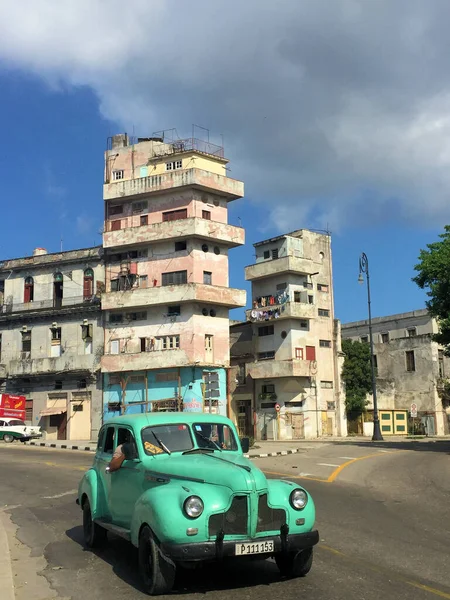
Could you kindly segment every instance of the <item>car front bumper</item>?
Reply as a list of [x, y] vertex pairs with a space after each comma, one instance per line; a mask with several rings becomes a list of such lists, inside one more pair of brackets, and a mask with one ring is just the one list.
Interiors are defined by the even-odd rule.
[[252, 539], [225, 540], [218, 537], [215, 541], [211, 541], [185, 544], [162, 543], [160, 547], [162, 552], [174, 561], [211, 561], [220, 560], [223, 558], [236, 556], [236, 544], [251, 544], [274, 541], [274, 550], [268, 554], [255, 554], [246, 556], [264, 559], [275, 554], [297, 552], [311, 548], [319, 542], [319, 532], [316, 530], [310, 532], [299, 534], [289, 534], [285, 531], [281, 531], [279, 535], [263, 537]]

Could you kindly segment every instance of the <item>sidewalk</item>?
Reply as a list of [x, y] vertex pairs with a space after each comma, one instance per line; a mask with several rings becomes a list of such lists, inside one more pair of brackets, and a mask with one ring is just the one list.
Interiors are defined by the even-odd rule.
[[1, 550], [0, 555], [0, 580], [1, 600], [15, 600], [15, 594], [12, 571], [11, 564], [11, 559], [7, 535], [3, 522], [3, 517], [0, 510], [0, 546]]

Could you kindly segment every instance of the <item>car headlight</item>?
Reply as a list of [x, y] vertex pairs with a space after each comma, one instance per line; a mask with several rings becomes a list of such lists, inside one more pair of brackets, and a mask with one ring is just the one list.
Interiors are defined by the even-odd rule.
[[291, 492], [290, 497], [290, 502], [293, 508], [297, 510], [301, 510], [304, 509], [308, 501], [308, 497], [306, 492], [301, 489], [296, 489]]
[[199, 517], [203, 513], [204, 507], [203, 502], [200, 497], [196, 496], [189, 496], [185, 501], [183, 507], [184, 511], [188, 517], [194, 519]]

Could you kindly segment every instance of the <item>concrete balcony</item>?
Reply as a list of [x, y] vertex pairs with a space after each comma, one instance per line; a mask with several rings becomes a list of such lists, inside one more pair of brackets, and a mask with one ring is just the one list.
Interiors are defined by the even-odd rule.
[[82, 306], [88, 307], [93, 306], [99, 306], [100, 302], [99, 298], [96, 296], [83, 297], [85, 296], [76, 296], [72, 297], [67, 297], [60, 299], [37, 300], [26, 303], [21, 303], [3, 304], [1, 312], [7, 314], [28, 311], [54, 311], [72, 307], [76, 308]]
[[288, 256], [272, 260], [268, 260], [245, 267], [245, 280], [254, 280], [261, 279], [284, 273], [290, 272], [310, 275], [316, 273], [320, 270], [321, 264], [310, 259]]
[[102, 356], [101, 361], [101, 371], [105, 373], [111, 373], [135, 371], [142, 371], [154, 369], [162, 369], [188, 366], [192, 364], [185, 351], [181, 349], [172, 349], [138, 353], [131, 353], [109, 354]]
[[99, 367], [95, 355], [91, 354], [89, 355], [82, 355], [39, 358], [21, 358], [10, 361], [7, 369], [9, 377], [30, 376], [51, 374], [53, 375], [67, 373], [82, 373], [93, 372]]
[[290, 377], [311, 377], [315, 376], [317, 369], [314, 362], [303, 360], [292, 360], [288, 361], [272, 360], [264, 360], [247, 364], [247, 373], [254, 379], [270, 379]]
[[104, 200], [126, 197], [138, 197], [143, 194], [148, 195], [152, 193], [158, 193], [192, 186], [206, 191], [212, 190], [221, 195], [227, 197], [229, 201], [243, 197], [244, 193], [244, 186], [243, 182], [226, 177], [201, 169], [192, 168], [192, 169], [181, 170], [170, 172], [164, 174], [113, 182], [104, 185]]
[[134, 289], [126, 291], [110, 292], [102, 295], [102, 310], [115, 310], [128, 308], [164, 305], [168, 304], [175, 305], [190, 302], [198, 302], [233, 308], [246, 306], [246, 294], [245, 290], [195, 283]]
[[149, 243], [161, 241], [182, 239], [193, 237], [224, 244], [231, 248], [245, 244], [245, 232], [244, 228], [198, 218], [190, 218], [132, 227], [127, 226], [130, 222], [130, 218], [121, 220], [124, 228], [120, 230], [103, 232], [103, 244], [105, 248], [119, 247], [141, 243]]
[[[317, 317], [317, 310], [314, 304], [291, 302], [287, 302], [280, 305], [274, 305], [246, 310], [246, 320], [251, 322], [266, 321], [266, 318], [261, 317], [262, 313], [269, 311], [271, 311], [273, 315], [269, 316], [269, 320], [282, 319], [311, 319]], [[279, 316], [275, 317], [276, 312]]]

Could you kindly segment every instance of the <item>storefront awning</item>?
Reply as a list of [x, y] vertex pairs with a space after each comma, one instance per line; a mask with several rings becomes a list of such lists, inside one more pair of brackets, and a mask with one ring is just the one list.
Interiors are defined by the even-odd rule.
[[61, 408], [55, 407], [57, 408], [50, 408], [44, 409], [40, 411], [40, 417], [44, 417], [49, 416], [63, 414], [67, 412], [67, 408]]

